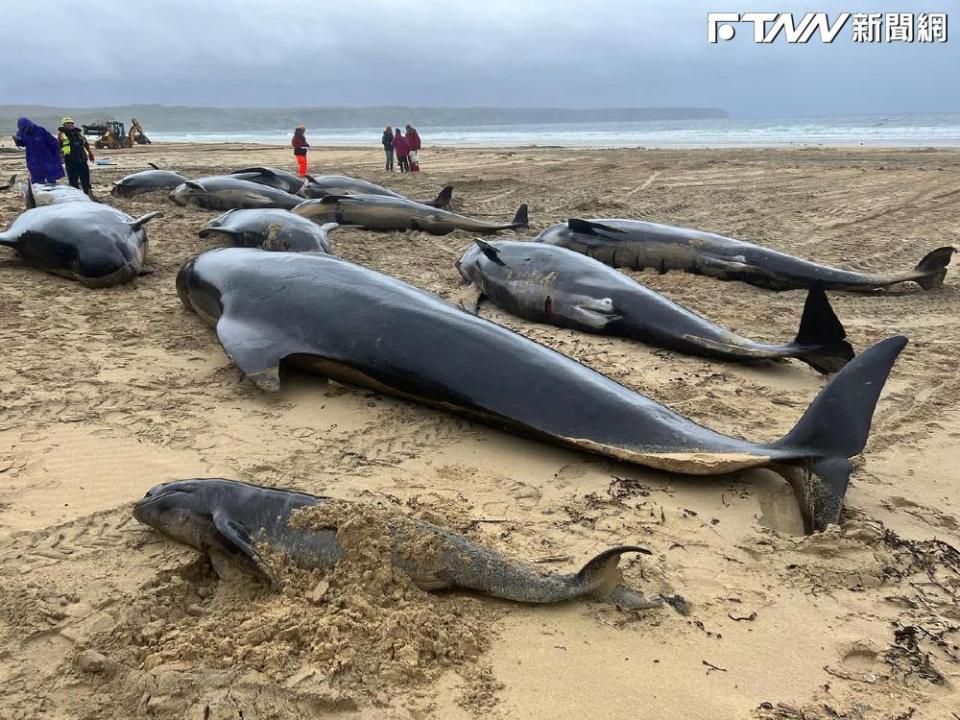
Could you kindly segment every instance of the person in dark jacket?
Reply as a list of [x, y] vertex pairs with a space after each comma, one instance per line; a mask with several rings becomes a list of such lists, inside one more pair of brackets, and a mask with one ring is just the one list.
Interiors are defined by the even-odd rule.
[[302, 177], [306, 176], [308, 167], [307, 158], [307, 153], [310, 146], [305, 137], [305, 127], [301, 124], [296, 128], [291, 142], [294, 154], [298, 163], [299, 176]]
[[44, 128], [34, 123], [26, 117], [18, 118], [18, 131], [13, 140], [17, 146], [25, 148], [26, 161], [31, 183], [54, 183], [65, 175], [61, 160], [60, 145], [57, 139]]
[[92, 198], [90, 174], [88, 163], [88, 157], [91, 162], [95, 160], [94, 155], [81, 129], [76, 127], [72, 118], [65, 117], [59, 130], [60, 148], [70, 185], [78, 189], [82, 186], [82, 190]]
[[408, 156], [409, 152], [409, 146], [406, 139], [402, 135], [401, 130], [397, 128], [394, 136], [393, 143], [401, 173], [409, 172]]
[[407, 123], [405, 137], [408, 143], [410, 151], [408, 157], [410, 172], [420, 172], [419, 157], [419, 151], [421, 147], [421, 140], [417, 130]]
[[393, 132], [391, 127], [387, 126], [382, 136], [382, 144], [384, 149], [386, 161], [386, 172], [392, 172], [394, 165], [394, 149]]

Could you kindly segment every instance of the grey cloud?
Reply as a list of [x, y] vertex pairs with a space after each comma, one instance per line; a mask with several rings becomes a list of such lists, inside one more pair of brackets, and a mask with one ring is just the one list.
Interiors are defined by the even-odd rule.
[[[607, 106], [718, 106], [738, 115], [785, 115], [833, 113], [958, 110], [956, 68], [960, 66], [960, 38], [939, 46], [854, 46], [847, 34], [830, 47], [822, 44], [757, 46], [749, 42], [745, 28], [733, 42], [710, 45], [706, 42], [706, 12], [756, 10], [752, 2], [704, 2], [696, 0], [491, 1], [471, 4], [436, 0], [333, 2], [309, 0], [202, 2], [145, 0], [120, 13], [112, 0], [85, 0], [83, 19], [39, 3], [20, 2], [4, 10], [5, 38], [5, 56], [16, 59], [16, 70], [0, 77], [0, 103], [36, 103], [73, 106], [143, 103], [242, 106], [386, 105]], [[787, 0], [763, 7], [787, 12], [865, 10], [836, 0], [810, 5]], [[939, 10], [922, 0], [898, 0], [885, 8], [872, 1], [866, 9], [911, 12]]]

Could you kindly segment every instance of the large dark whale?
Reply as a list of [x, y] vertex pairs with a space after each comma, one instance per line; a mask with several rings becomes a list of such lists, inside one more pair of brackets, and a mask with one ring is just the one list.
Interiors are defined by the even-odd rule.
[[154, 212], [137, 219], [108, 206], [92, 202], [72, 202], [28, 209], [14, 220], [8, 231], [0, 234], [0, 244], [14, 248], [26, 263], [41, 270], [76, 280], [92, 288], [100, 288], [122, 284], [145, 272], [143, 263], [147, 248], [147, 236], [143, 225], [162, 214]]
[[864, 449], [878, 395], [907, 338], [893, 337], [863, 352], [834, 377], [787, 436], [773, 442], [755, 443], [711, 431], [569, 358], [502, 327], [465, 312], [428, 293], [393, 278], [328, 255], [275, 253], [246, 249], [228, 248], [210, 251], [187, 262], [178, 273], [177, 288], [181, 301], [213, 326], [226, 353], [248, 378], [265, 390], [279, 389], [281, 361], [292, 361], [335, 380], [385, 392], [553, 442], [671, 472], [710, 475], [775, 464], [796, 467], [788, 473], [808, 529], [819, 530], [838, 519], [852, 466], [848, 459]]
[[193, 204], [204, 209], [223, 211], [233, 209], [279, 208], [290, 210], [302, 202], [302, 198], [269, 186], [231, 176], [211, 176], [186, 181], [171, 191], [170, 198], [177, 204], [183, 206]]
[[531, 242], [477, 240], [456, 263], [460, 273], [478, 292], [477, 301], [485, 297], [506, 311], [529, 320], [601, 334], [624, 337], [684, 353], [738, 361], [753, 361], [778, 358], [798, 358], [824, 373], [836, 372], [855, 356], [842, 325], [834, 313], [822, 288], [816, 287], [809, 290], [797, 336], [792, 343], [777, 345], [750, 340], [721, 327], [598, 261], [561, 247]]
[[287, 171], [275, 168], [258, 166], [239, 169], [233, 172], [231, 176], [265, 185], [293, 194], [298, 194], [305, 184], [305, 180]]
[[278, 251], [307, 252], [316, 251], [329, 253], [331, 249], [327, 233], [337, 227], [337, 223], [329, 223], [321, 226], [301, 216], [286, 210], [274, 209], [232, 210], [210, 221], [198, 234], [202, 238], [219, 234], [227, 236], [233, 246]]
[[[182, 480], [155, 486], [132, 508], [135, 519], [209, 556], [217, 569], [224, 561], [265, 579], [270, 579], [260, 560], [263, 548], [282, 553], [289, 561], [304, 569], [327, 569], [349, 559], [337, 539], [337, 527], [317, 529], [293, 522], [299, 509], [322, 505], [331, 499], [294, 491], [265, 488], [222, 478]], [[661, 596], [650, 600], [622, 584], [617, 566], [621, 555], [628, 552], [651, 553], [639, 546], [615, 546], [594, 557], [579, 572], [567, 575], [542, 575], [462, 536], [426, 522], [400, 516], [390, 521], [391, 561], [424, 590], [459, 588], [524, 603], [555, 603], [580, 598], [591, 598], [633, 609], [652, 608], [666, 601], [682, 611], [686, 608], [682, 598]], [[425, 542], [431, 551], [421, 552]]]
[[404, 198], [380, 195], [346, 195], [342, 196], [327, 196], [321, 199], [304, 201], [292, 211], [319, 223], [336, 222], [342, 225], [355, 225], [371, 230], [392, 231], [420, 230], [436, 235], [444, 235], [459, 229], [478, 234], [490, 234], [505, 230], [521, 229], [528, 226], [527, 204], [520, 206], [511, 222], [502, 224], [489, 223], [418, 203]]
[[[307, 176], [308, 181], [298, 193], [304, 197], [310, 199], [320, 199], [327, 196], [364, 194], [369, 195], [381, 195], [405, 199], [406, 197], [387, 188], [365, 180], [344, 176]], [[424, 205], [440, 208], [446, 208], [451, 201], [454, 189], [451, 184], [443, 188], [433, 200], [412, 200]]]
[[904, 282], [915, 282], [926, 290], [941, 287], [955, 247], [942, 247], [928, 253], [914, 269], [895, 273], [871, 274], [839, 269], [796, 257], [755, 244], [712, 233], [634, 220], [612, 219], [572, 219], [545, 229], [536, 240], [583, 253], [613, 267], [625, 267], [641, 270], [648, 268], [664, 273], [672, 269], [714, 277], [723, 280], [737, 280], [772, 290], [808, 289], [818, 282], [827, 290], [869, 291]]
[[190, 179], [174, 171], [159, 169], [154, 163], [149, 163], [152, 169], [142, 171], [128, 175], [113, 184], [110, 194], [116, 197], [131, 197], [157, 191], [171, 191]]

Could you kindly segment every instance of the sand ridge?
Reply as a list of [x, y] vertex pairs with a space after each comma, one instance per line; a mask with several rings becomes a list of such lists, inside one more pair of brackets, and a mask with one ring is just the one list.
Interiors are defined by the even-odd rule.
[[[280, 718], [298, 715], [410, 718], [635, 716], [638, 710], [657, 718], [825, 718], [941, 720], [956, 712], [960, 522], [957, 353], [960, 347], [960, 280], [952, 266], [942, 290], [829, 295], [856, 349], [898, 332], [911, 337], [881, 399], [866, 452], [857, 460], [842, 525], [803, 539], [793, 492], [777, 475], [761, 468], [710, 478], [680, 477], [531, 441], [368, 390], [351, 389], [293, 370], [278, 394], [260, 392], [229, 362], [210, 327], [179, 304], [172, 281], [184, 260], [217, 244], [196, 234], [215, 213], [175, 206], [160, 195], [108, 201], [136, 218], [158, 208], [166, 214], [149, 225], [151, 274], [119, 288], [95, 291], [27, 268], [9, 250], [0, 252], [0, 681], [0, 718], [83, 717]], [[935, 246], [960, 244], [960, 153], [955, 151], [831, 149], [688, 151], [427, 148], [419, 177], [384, 176], [377, 146], [318, 150], [311, 154], [312, 171], [357, 175], [412, 196], [431, 196], [451, 182], [456, 212], [495, 221], [528, 201], [532, 226], [527, 236], [568, 217], [633, 217], [720, 232], [832, 264], [875, 272], [907, 270]], [[423, 635], [415, 671], [367, 673], [365, 682], [336, 682], [323, 651], [337, 614], [314, 611], [313, 591], [277, 592], [234, 578], [219, 583], [197, 557], [132, 520], [129, 504], [156, 482], [195, 476], [218, 476], [391, 505], [555, 572], [570, 572], [608, 545], [637, 542], [655, 555], [623, 562], [626, 583], [646, 593], [680, 593], [692, 603], [689, 618], [665, 610], [631, 614], [591, 603], [531, 608], [456, 593], [435, 596], [401, 587], [401, 596], [444, 637]], [[542, 342], [716, 430], [757, 441], [771, 441], [789, 430], [825, 381], [797, 361], [744, 366], [678, 355], [631, 342], [536, 325], [484, 305], [481, 314]], [[775, 293], [687, 274], [631, 275], [740, 334], [781, 342], [796, 334], [804, 293]], [[453, 263], [471, 241], [469, 234], [369, 233], [347, 229], [330, 234], [335, 253], [454, 300], [461, 286]], [[110, 182], [151, 162], [197, 177], [255, 164], [293, 167], [287, 148], [156, 145], [109, 154], [116, 166], [93, 168], [95, 190], [106, 199]], [[6, 226], [22, 208], [16, 194], [0, 193], [0, 224]], [[416, 637], [409, 625], [367, 639]], [[3, 156], [0, 176], [19, 170], [20, 159]], [[447, 663], [430, 654], [429, 647], [454, 648]], [[458, 621], [465, 629], [462, 639], [447, 632]]]

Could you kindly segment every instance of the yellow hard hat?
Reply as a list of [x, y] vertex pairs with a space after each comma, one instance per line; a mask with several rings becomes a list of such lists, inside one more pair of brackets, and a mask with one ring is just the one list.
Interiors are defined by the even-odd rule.
[[69, 117], [64, 117], [62, 120], [62, 124], [65, 125], [69, 123], [74, 123], [74, 122], [73, 118]]

